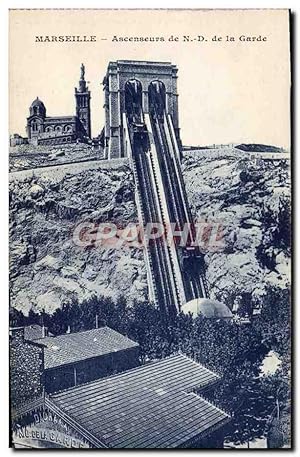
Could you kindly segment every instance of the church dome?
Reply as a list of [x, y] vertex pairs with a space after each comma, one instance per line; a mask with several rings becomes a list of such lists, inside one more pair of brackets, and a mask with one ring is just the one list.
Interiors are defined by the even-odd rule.
[[46, 115], [46, 108], [43, 102], [37, 97], [32, 103], [30, 107], [30, 114], [32, 115], [34, 114], [44, 116]]
[[233, 315], [230, 309], [223, 303], [219, 301], [203, 298], [198, 298], [189, 301], [186, 304], [182, 306], [182, 310], [184, 314], [192, 313], [193, 317], [197, 317], [200, 314], [207, 318], [213, 318], [217, 319], [222, 318], [232, 318]]
[[32, 107], [36, 106], [45, 108], [45, 106], [43, 102], [37, 97], [32, 103], [31, 106]]

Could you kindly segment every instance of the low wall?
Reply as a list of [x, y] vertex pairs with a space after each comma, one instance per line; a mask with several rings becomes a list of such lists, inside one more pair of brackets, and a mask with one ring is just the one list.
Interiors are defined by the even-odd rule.
[[60, 180], [67, 174], [77, 174], [82, 171], [87, 170], [107, 170], [111, 169], [113, 170], [125, 165], [129, 165], [129, 160], [126, 158], [118, 158], [120, 159], [106, 160], [95, 160], [83, 162], [65, 164], [59, 165], [47, 166], [25, 170], [11, 172], [9, 175], [9, 180], [11, 181], [16, 180], [20, 181], [25, 180], [32, 177], [36, 177], [47, 176], [52, 178]]

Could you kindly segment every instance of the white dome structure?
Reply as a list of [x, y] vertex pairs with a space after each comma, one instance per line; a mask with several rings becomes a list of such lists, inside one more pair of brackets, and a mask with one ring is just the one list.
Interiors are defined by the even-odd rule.
[[199, 316], [200, 314], [207, 318], [211, 318], [220, 319], [220, 318], [227, 319], [232, 319], [233, 315], [230, 309], [223, 303], [219, 301], [205, 298], [197, 298], [190, 301], [183, 305], [181, 309], [184, 314], [191, 313], [195, 317]]

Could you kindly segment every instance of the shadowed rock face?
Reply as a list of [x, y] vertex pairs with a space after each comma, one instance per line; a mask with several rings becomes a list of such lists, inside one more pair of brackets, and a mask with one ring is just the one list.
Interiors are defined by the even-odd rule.
[[[77, 224], [83, 221], [98, 223], [109, 221], [124, 227], [130, 222], [137, 222], [137, 213], [134, 200], [134, 184], [130, 168], [123, 162], [114, 165], [62, 166], [57, 169], [38, 172], [26, 171], [13, 174], [10, 181], [10, 225], [11, 305], [27, 313], [30, 308], [46, 310], [51, 313], [62, 305], [75, 299], [80, 303], [91, 296], [110, 296], [116, 299], [125, 296], [129, 302], [147, 300], [147, 281], [142, 250], [132, 247], [122, 247], [118, 249], [84, 248], [75, 245], [71, 237]], [[283, 288], [288, 287], [290, 254], [289, 249], [276, 232], [283, 200], [285, 205], [289, 194], [288, 164], [283, 161], [257, 162], [238, 153], [226, 150], [215, 152], [210, 150], [186, 154], [183, 163], [183, 174], [192, 211], [198, 220], [222, 223], [223, 249], [217, 252], [206, 252], [207, 279], [210, 290], [210, 298], [219, 300], [231, 306], [238, 295], [246, 293], [253, 298], [259, 298], [264, 292], [268, 284], [275, 284]]]
[[208, 251], [205, 255], [207, 270], [206, 274], [210, 290], [210, 297], [232, 306], [236, 297], [247, 293], [249, 299], [259, 300], [270, 283], [286, 289], [290, 283], [290, 255], [289, 242], [286, 238], [290, 221], [285, 213], [288, 212], [290, 187], [289, 163], [283, 160], [267, 161], [246, 157], [233, 150], [221, 151], [220, 150], [186, 154], [183, 164], [183, 170], [187, 191], [193, 212], [198, 220], [221, 223], [222, 227], [222, 239], [224, 247], [218, 252]]
[[124, 295], [129, 301], [138, 300], [143, 301], [147, 294], [147, 284], [142, 251], [132, 247], [122, 247], [118, 249], [110, 249], [99, 247], [81, 247], [74, 244], [72, 237], [75, 227], [83, 221], [98, 224], [105, 221], [113, 222], [121, 227], [137, 220], [136, 209], [134, 201], [134, 186], [130, 169], [127, 165], [121, 164], [114, 169], [92, 168], [80, 171], [80, 168], [60, 167], [60, 171], [35, 173], [35, 177], [27, 172], [21, 172], [12, 176], [10, 184], [11, 209], [10, 218], [11, 305], [27, 313], [30, 308], [39, 309], [45, 308], [49, 313], [66, 303], [76, 299], [79, 303], [93, 296], [110, 296], [116, 299]]

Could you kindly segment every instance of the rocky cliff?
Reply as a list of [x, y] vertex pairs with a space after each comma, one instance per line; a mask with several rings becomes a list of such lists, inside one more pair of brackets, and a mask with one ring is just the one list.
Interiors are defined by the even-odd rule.
[[261, 296], [265, 294], [267, 288], [272, 285], [283, 288], [290, 287], [290, 163], [287, 154], [274, 159], [265, 154], [250, 155], [233, 149], [192, 152], [186, 155], [183, 164], [183, 171], [188, 195], [193, 213], [198, 220], [216, 224], [221, 227], [221, 250], [210, 249], [205, 253], [206, 272], [212, 298], [216, 298], [232, 306], [242, 304], [245, 299], [259, 306]]
[[98, 148], [95, 148], [90, 145], [82, 143], [77, 144], [57, 145], [50, 146], [40, 145], [36, 146], [36, 145], [27, 144], [10, 147], [9, 156], [9, 167], [10, 171], [27, 170], [43, 166], [58, 165], [82, 161], [102, 159], [103, 151]]
[[[126, 298], [129, 302], [147, 300], [147, 283], [142, 251], [136, 248], [123, 246], [119, 249], [96, 247], [82, 247], [75, 245], [72, 237], [77, 224], [87, 220], [97, 224], [108, 220], [122, 226], [138, 220], [134, 199], [134, 183], [130, 168], [124, 159], [113, 163], [103, 161], [16, 172], [10, 175], [10, 220], [11, 305], [26, 313], [32, 308], [52, 313], [55, 309], [75, 299], [80, 302], [93, 296], [110, 296], [117, 300]], [[205, 254], [208, 282], [211, 292], [211, 296], [226, 302], [231, 306], [247, 293], [249, 300], [258, 300], [270, 283], [285, 288], [289, 285], [288, 211], [289, 187], [289, 161], [284, 159], [272, 160], [263, 160], [240, 151], [228, 150], [186, 152], [183, 162], [183, 172], [190, 204], [196, 219], [222, 224], [222, 250], [208, 250]]]
[[146, 299], [147, 287], [142, 251], [131, 247], [122, 247], [118, 249], [110, 249], [99, 247], [79, 246], [74, 243], [73, 236], [76, 226], [83, 221], [90, 221], [96, 224], [106, 221], [115, 222], [119, 227], [136, 220], [136, 208], [134, 202], [134, 186], [131, 171], [126, 161], [117, 161], [109, 165], [104, 160], [89, 164], [63, 165], [58, 168], [44, 170], [24, 171], [11, 174], [10, 183], [10, 269], [11, 273], [10, 286], [12, 306], [26, 313], [32, 307], [37, 310], [44, 309], [51, 314], [57, 308], [76, 299], [79, 303], [93, 296], [111, 296], [116, 299], [126, 296], [129, 301], [134, 299], [141, 300]]

